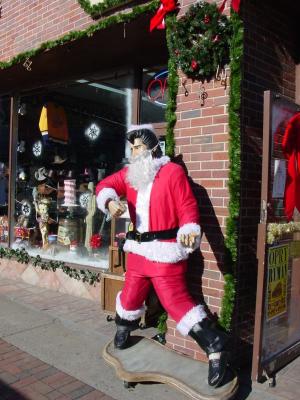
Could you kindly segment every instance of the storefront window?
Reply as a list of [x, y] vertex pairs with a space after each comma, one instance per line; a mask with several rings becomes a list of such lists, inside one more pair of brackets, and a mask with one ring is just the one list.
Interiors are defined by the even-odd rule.
[[44, 258], [103, 268], [108, 268], [110, 237], [110, 222], [99, 210], [96, 205], [95, 190], [96, 185], [101, 179], [122, 167], [125, 161], [126, 131], [132, 117], [132, 86], [133, 76], [128, 73], [100, 80], [80, 79], [62, 87], [57, 87], [49, 91], [22, 97], [20, 101], [19, 112], [17, 165], [15, 203], [14, 248], [24, 247], [31, 255], [39, 255]]
[[141, 123], [156, 123], [165, 122], [165, 113], [168, 96], [168, 80], [167, 82], [168, 74], [167, 67], [154, 67], [156, 68], [143, 69], [143, 78], [141, 110]]
[[9, 134], [10, 114], [9, 99], [1, 97], [0, 100], [0, 246], [6, 246], [8, 242], [8, 175], [9, 147]]

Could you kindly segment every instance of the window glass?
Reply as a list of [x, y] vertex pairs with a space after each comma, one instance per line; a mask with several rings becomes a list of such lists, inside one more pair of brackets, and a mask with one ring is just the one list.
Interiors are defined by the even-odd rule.
[[100, 180], [123, 166], [125, 158], [125, 134], [128, 126], [131, 122], [132, 75], [120, 72], [117, 76], [99, 80], [80, 79], [62, 87], [57, 87], [50, 91], [21, 98], [19, 110], [19, 123], [18, 134], [19, 148], [17, 156], [16, 199], [14, 237], [14, 247], [24, 247], [32, 255], [39, 255], [45, 258], [104, 268], [108, 267], [110, 236], [110, 223], [96, 205], [95, 187]]
[[141, 117], [141, 123], [154, 123], [165, 122], [165, 113], [168, 96], [168, 84], [167, 80], [168, 74], [167, 67], [159, 66], [161, 67], [144, 68], [143, 71], [142, 89], [141, 112], [140, 119]]
[[0, 246], [6, 246], [8, 242], [8, 183], [9, 173], [8, 169], [9, 151], [9, 135], [10, 113], [10, 106], [9, 99], [7, 98], [0, 97]]

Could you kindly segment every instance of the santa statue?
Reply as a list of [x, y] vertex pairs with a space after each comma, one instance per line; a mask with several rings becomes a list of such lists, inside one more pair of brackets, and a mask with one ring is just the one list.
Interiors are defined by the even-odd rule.
[[184, 336], [190, 335], [206, 353], [209, 359], [208, 384], [216, 388], [223, 380], [226, 370], [229, 356], [226, 347], [228, 335], [216, 328], [208, 318], [203, 305], [195, 303], [188, 291], [186, 285], [187, 257], [199, 246], [201, 232], [199, 224], [199, 214], [196, 200], [193, 194], [186, 175], [182, 167], [170, 161], [169, 157], [163, 155], [152, 125], [132, 125], [128, 132], [128, 138], [131, 148], [131, 157], [129, 165], [99, 182], [96, 189], [98, 207], [104, 212], [116, 217], [121, 216], [125, 210], [119, 197], [126, 197], [134, 230], [127, 233], [124, 251], [128, 253], [124, 287], [118, 294], [116, 300], [116, 319], [117, 330], [114, 340], [115, 348], [125, 349], [130, 341], [130, 332], [138, 328], [140, 319], [145, 310], [144, 304], [152, 284], [161, 303], [169, 315], [176, 321], [179, 332]]

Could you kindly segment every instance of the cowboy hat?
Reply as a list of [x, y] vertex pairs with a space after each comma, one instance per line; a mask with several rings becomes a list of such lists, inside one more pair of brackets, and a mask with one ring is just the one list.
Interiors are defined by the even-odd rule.
[[45, 180], [46, 179], [47, 179], [46, 171], [45, 167], [42, 167], [40, 168], [36, 171], [35, 171], [34, 175], [36, 180], [41, 181]]

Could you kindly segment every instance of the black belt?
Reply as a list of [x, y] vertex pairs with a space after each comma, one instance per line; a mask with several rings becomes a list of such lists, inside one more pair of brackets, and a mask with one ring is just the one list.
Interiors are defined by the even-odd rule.
[[141, 233], [137, 231], [131, 231], [127, 232], [126, 237], [126, 238], [130, 240], [134, 240], [140, 243], [143, 242], [147, 242], [152, 241], [158, 239], [164, 240], [172, 239], [176, 238], [178, 230], [178, 228], [172, 228], [174, 229], [164, 230], [159, 231], [145, 232]]

